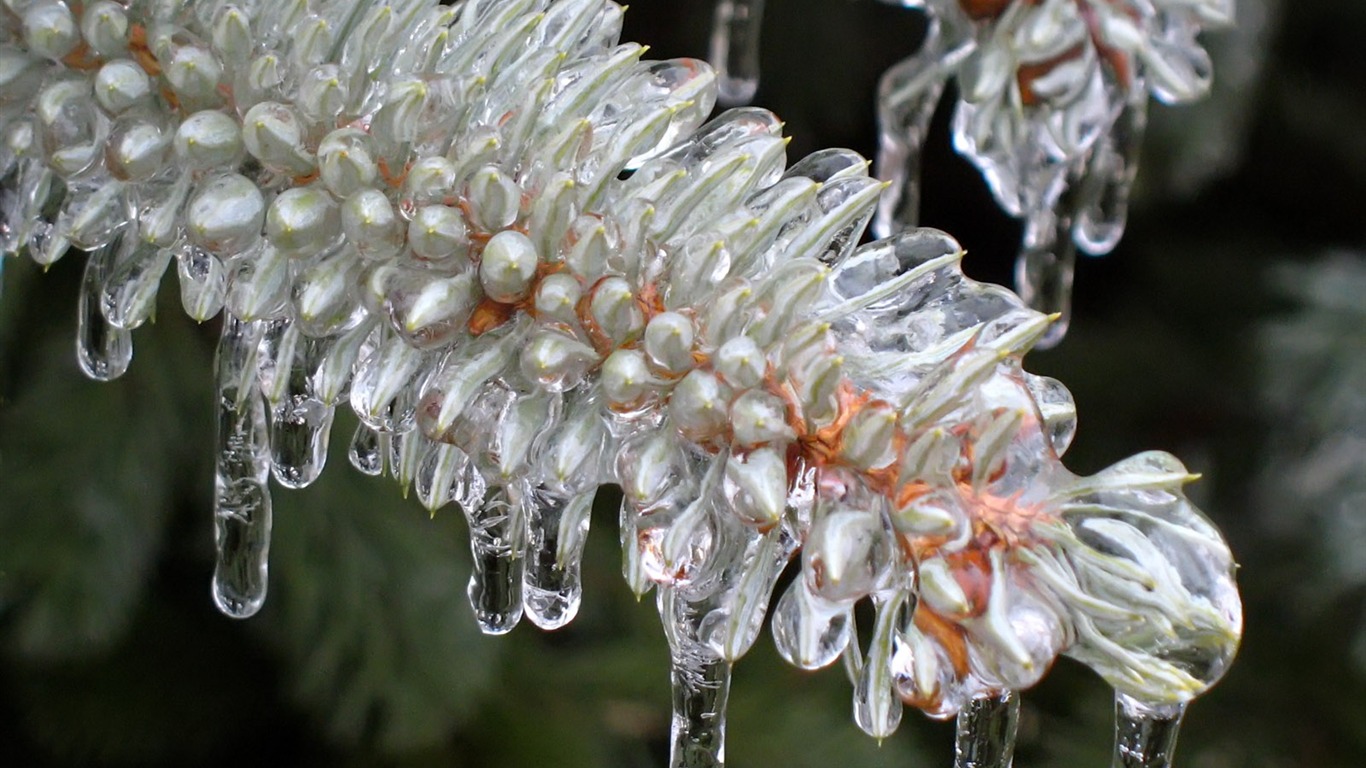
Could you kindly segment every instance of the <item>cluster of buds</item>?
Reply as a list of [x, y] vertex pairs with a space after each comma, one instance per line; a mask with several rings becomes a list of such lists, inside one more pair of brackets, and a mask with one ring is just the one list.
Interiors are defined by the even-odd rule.
[[[880, 737], [895, 727], [903, 700], [938, 717], [1037, 681], [1063, 652], [1092, 666], [1140, 709], [1181, 705], [1215, 682], [1231, 659], [1242, 626], [1230, 552], [1179, 491], [1188, 475], [1169, 455], [1144, 454], [1087, 479], [1067, 473], [1058, 459], [1075, 429], [1072, 400], [1060, 383], [1024, 373], [1019, 360], [1056, 323], [1004, 290], [965, 279], [958, 245], [944, 233], [920, 229], [859, 247], [884, 187], [854, 152], [824, 150], [788, 166], [780, 121], [764, 109], [732, 110], [710, 120], [717, 78], [702, 61], [642, 61], [643, 47], [618, 43], [623, 9], [610, 0], [471, 0], [446, 7], [427, 0], [293, 0], [249, 9], [231, 3], [6, 1], [0, 9], [0, 234], [5, 252], [49, 263], [74, 249], [87, 255], [77, 343], [83, 370], [99, 380], [117, 377], [131, 361], [131, 331], [149, 318], [163, 273], [175, 260], [186, 312], [200, 321], [223, 312], [218, 358], [214, 598], [226, 614], [247, 617], [265, 601], [271, 513], [269, 481], [302, 488], [322, 472], [336, 407], [347, 403], [362, 421], [350, 444], [350, 462], [363, 472], [392, 475], [433, 511], [456, 501], [469, 521], [475, 566], [468, 593], [481, 628], [497, 635], [524, 617], [549, 630], [571, 621], [580, 603], [579, 569], [593, 495], [602, 484], [621, 485], [625, 578], [638, 594], [656, 588], [684, 707], [719, 706], [717, 675], [755, 642], [780, 573], [800, 550], [801, 575], [775, 607], [774, 636], [785, 658], [808, 669], [851, 658], [858, 723]], [[719, 760], [718, 740], [688, 730], [704, 718], [676, 717], [676, 753], [702, 747]], [[879, 616], [866, 653], [855, 640], [853, 605], [870, 598]]]
[[[1166, 103], [1185, 103], [1202, 97], [1210, 87], [1213, 66], [1197, 38], [1202, 29], [1233, 23], [1233, 0], [886, 0], [923, 9], [930, 15], [931, 31], [921, 51], [887, 72], [879, 90], [882, 135], [879, 175], [899, 183], [883, 204], [877, 227], [882, 235], [915, 225], [918, 216], [920, 147], [947, 80], [956, 76], [959, 95], [953, 126], [955, 147], [980, 168], [1001, 207], [1026, 221], [1025, 242], [1017, 269], [1017, 288], [1034, 308], [1067, 314], [1075, 247], [1097, 256], [1113, 251], [1122, 236], [1146, 120], [1149, 94]], [[1045, 343], [1054, 343], [1066, 327], [1062, 323]]]

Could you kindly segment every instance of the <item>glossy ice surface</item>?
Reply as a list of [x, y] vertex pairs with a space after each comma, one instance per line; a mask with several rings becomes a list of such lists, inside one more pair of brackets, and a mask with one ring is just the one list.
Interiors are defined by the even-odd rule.
[[[247, 618], [265, 601], [271, 524], [270, 477], [288, 488], [309, 485], [322, 473], [336, 406], [347, 405], [362, 419], [349, 453], [359, 471], [393, 476], [434, 511], [455, 501], [468, 519], [475, 565], [467, 594], [482, 629], [498, 635], [525, 618], [549, 630], [573, 620], [581, 597], [579, 570], [593, 496], [602, 484], [620, 485], [624, 577], [639, 595], [654, 589], [674, 659], [674, 765], [720, 764], [730, 666], [757, 641], [780, 571], [799, 558], [801, 574], [777, 601], [771, 625], [781, 655], [808, 670], [844, 659], [855, 680], [855, 722], [879, 738], [897, 727], [904, 701], [939, 718], [961, 713], [960, 764], [1008, 763], [1014, 730], [1011, 692], [1037, 683], [1060, 653], [1088, 663], [1120, 692], [1124, 747], [1141, 758], [1149, 713], [1165, 718], [1220, 678], [1236, 650], [1242, 622], [1228, 546], [1180, 491], [1191, 477], [1173, 456], [1143, 453], [1090, 478], [1073, 475], [1059, 461], [1075, 430], [1075, 407], [1061, 383], [1024, 372], [1020, 358], [1058, 323], [1003, 289], [964, 278], [959, 245], [943, 232], [919, 229], [859, 246], [884, 188], [855, 153], [827, 149], [788, 165], [779, 119], [763, 109], [730, 110], [708, 121], [719, 88], [713, 69], [698, 60], [644, 61], [640, 45], [618, 43], [623, 8], [606, 0], [426, 2], [134, 3], [6, 0], [0, 15], [0, 210], [4, 251], [48, 263], [71, 251], [87, 254], [77, 351], [91, 378], [115, 379], [132, 360], [132, 330], [148, 320], [161, 277], [174, 260], [186, 313], [200, 321], [223, 313], [218, 355], [214, 599], [227, 615]], [[857, 643], [853, 607], [867, 599], [877, 610], [867, 649]]]

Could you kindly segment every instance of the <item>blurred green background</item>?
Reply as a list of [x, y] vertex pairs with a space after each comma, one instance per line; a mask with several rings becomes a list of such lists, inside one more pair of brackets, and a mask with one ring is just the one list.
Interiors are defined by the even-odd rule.
[[[637, 604], [619, 578], [613, 499], [600, 497], [589, 548], [583, 610], [571, 627], [550, 635], [525, 624], [506, 639], [480, 637], [463, 595], [469, 565], [463, 522], [450, 507], [432, 519], [385, 481], [361, 477], [334, 454], [332, 471], [306, 492], [277, 491], [270, 599], [260, 616], [242, 623], [219, 616], [210, 604], [210, 365], [217, 324], [186, 321], [169, 289], [157, 323], [135, 334], [136, 358], [128, 376], [110, 385], [83, 380], [74, 361], [75, 296], [81, 265], [68, 258], [43, 275], [30, 263], [7, 263], [0, 309], [0, 766], [547, 766], [623, 768], [666, 764], [668, 719], [667, 653], [650, 599]], [[1128, 236], [1113, 256], [1080, 263], [1073, 330], [1059, 350], [1031, 355], [1028, 366], [1067, 382], [1078, 402], [1082, 426], [1067, 463], [1088, 473], [1145, 448], [1170, 449], [1205, 477], [1190, 491], [1226, 533], [1240, 561], [1247, 630], [1243, 653], [1224, 682], [1191, 708], [1177, 760], [1189, 768], [1362, 765], [1366, 750], [1366, 145], [1366, 5], [1358, 0], [1240, 0], [1241, 30], [1205, 36], [1216, 56], [1217, 92], [1196, 107], [1156, 110]], [[759, 102], [786, 118], [792, 157], [829, 145], [874, 152], [872, 96], [878, 73], [913, 50], [924, 30], [918, 14], [866, 0], [769, 0]], [[849, 687], [838, 669], [810, 675], [785, 668], [764, 639], [734, 673], [728, 751], [733, 767], [949, 766], [952, 728], [909, 713], [898, 733], [879, 747], [851, 724]], [[1025, 699], [1017, 766], [1105, 766], [1110, 746], [1110, 693], [1091, 673], [1065, 660]], [[997, 211], [976, 172], [949, 150], [947, 109], [940, 108], [927, 162], [923, 223], [951, 231], [968, 247], [967, 272], [979, 279], [1007, 282], [1020, 227]], [[705, 56], [711, 3], [634, 0], [625, 37], [650, 43], [652, 57]]]

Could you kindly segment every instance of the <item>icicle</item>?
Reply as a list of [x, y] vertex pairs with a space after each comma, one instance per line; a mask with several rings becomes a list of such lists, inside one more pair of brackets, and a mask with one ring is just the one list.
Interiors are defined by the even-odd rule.
[[1015, 266], [1016, 288], [1021, 298], [1033, 309], [1046, 314], [1059, 316], [1036, 345], [1037, 349], [1048, 349], [1059, 343], [1065, 335], [1070, 321], [1071, 301], [1076, 255], [1076, 245], [1071, 235], [1073, 214], [1065, 201], [1060, 202], [1056, 211], [1043, 209], [1030, 212], [1026, 221], [1023, 244]]
[[1020, 698], [1015, 691], [1006, 691], [1001, 694], [973, 699], [957, 716], [957, 732], [955, 748], [955, 768], [1011, 768], [1019, 718]]
[[903, 710], [902, 704], [893, 687], [890, 663], [894, 648], [895, 628], [905, 622], [902, 613], [906, 599], [906, 592], [898, 590], [890, 593], [874, 595], [873, 600], [876, 607], [876, 620], [866, 660], [860, 669], [854, 693], [854, 718], [859, 727], [874, 738], [882, 739], [892, 734], [899, 725]]
[[385, 468], [384, 460], [388, 450], [387, 442], [389, 437], [387, 433], [379, 433], [363, 423], [359, 424], [350, 444], [348, 455], [351, 464], [362, 473], [372, 476], [382, 475]]
[[879, 150], [876, 163], [876, 175], [891, 185], [880, 198], [873, 228], [876, 237], [882, 238], [917, 227], [919, 218], [922, 152], [930, 123], [947, 81], [964, 58], [972, 51], [972, 28], [951, 11], [929, 15], [930, 26], [920, 51], [889, 69], [881, 78], [878, 92]]
[[542, 493], [528, 494], [526, 498], [527, 560], [523, 585], [525, 609], [529, 619], [538, 627], [549, 630], [557, 629], [569, 623], [577, 615], [582, 593], [580, 571], [581, 559], [589, 528], [594, 492], [587, 492], [565, 499]]
[[90, 378], [99, 381], [108, 381], [118, 378], [126, 372], [133, 354], [131, 332], [112, 326], [104, 316], [101, 309], [102, 295], [107, 275], [120, 245], [119, 237], [89, 253], [78, 303], [77, 356], [81, 370]]
[[334, 409], [320, 402], [312, 393], [308, 384], [307, 348], [317, 340], [301, 339], [293, 353], [293, 364], [285, 371], [276, 371], [286, 381], [283, 399], [272, 408], [270, 425], [271, 431], [272, 471], [277, 481], [289, 488], [303, 488], [315, 481], [325, 465]]
[[1102, 138], [1088, 160], [1080, 194], [1083, 202], [1073, 234], [1080, 248], [1091, 255], [1106, 255], [1118, 245], [1126, 226], [1130, 193], [1135, 179], [1143, 136], [1146, 128], [1148, 100], [1144, 94], [1128, 100], [1107, 136]]
[[1116, 739], [1112, 768], [1168, 768], [1171, 764], [1176, 745], [1180, 724], [1185, 711], [1186, 704], [1169, 705], [1165, 707], [1151, 707], [1122, 694], [1116, 694]]
[[519, 622], [523, 612], [522, 593], [522, 571], [524, 563], [519, 539], [522, 533], [518, 504], [510, 502], [506, 488], [489, 486], [481, 506], [467, 509], [473, 559], [473, 568], [467, 593], [477, 621], [484, 634], [499, 635], [507, 633]]
[[736, 106], [749, 104], [757, 92], [760, 72], [760, 38], [765, 0], [717, 0], [710, 42], [710, 60], [716, 68], [718, 79], [718, 101], [724, 106]]
[[725, 716], [731, 677], [731, 665], [699, 644], [672, 651], [671, 673], [673, 714], [671, 729], [672, 738], [670, 768], [718, 768], [725, 763]]
[[265, 405], [255, 374], [257, 351], [264, 328], [262, 323], [243, 323], [228, 313], [225, 318], [216, 359], [219, 415], [215, 483], [216, 487], [214, 515], [217, 562], [212, 585], [213, 598], [221, 611], [232, 618], [246, 618], [256, 613], [265, 601], [267, 585], [267, 561], [271, 524], [271, 501], [268, 485], [270, 467]]

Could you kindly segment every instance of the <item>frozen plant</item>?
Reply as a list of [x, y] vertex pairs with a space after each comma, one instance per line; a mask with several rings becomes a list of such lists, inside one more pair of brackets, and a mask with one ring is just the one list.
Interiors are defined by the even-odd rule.
[[[959, 765], [1009, 765], [1018, 690], [1036, 683], [1062, 653], [1087, 663], [1116, 688], [1120, 765], [1167, 765], [1182, 708], [1221, 677], [1238, 646], [1242, 615], [1228, 546], [1180, 491], [1190, 476], [1173, 456], [1142, 453], [1090, 478], [1073, 475], [1058, 460], [1076, 429], [1073, 402], [1061, 383], [1024, 372], [1020, 358], [1059, 322], [961, 274], [959, 245], [943, 232], [915, 229], [859, 247], [884, 187], [855, 153], [828, 149], [788, 165], [778, 118], [762, 109], [730, 110], [707, 122], [718, 93], [715, 72], [699, 60], [643, 61], [641, 45], [618, 43], [623, 8], [606, 0], [470, 0], [447, 7], [427, 0], [180, 4], [5, 0], [0, 17], [0, 211], [5, 252], [49, 263], [71, 251], [86, 255], [77, 347], [83, 371], [98, 380], [118, 377], [132, 360], [131, 331], [147, 319], [164, 271], [175, 261], [186, 312], [200, 321], [223, 313], [218, 351], [214, 600], [228, 616], [251, 617], [265, 601], [272, 511], [269, 481], [302, 488], [321, 474], [336, 407], [348, 404], [362, 422], [350, 443], [351, 464], [366, 474], [389, 474], [434, 511], [456, 501], [468, 519], [474, 562], [468, 595], [481, 629], [500, 635], [525, 617], [546, 630], [569, 623], [581, 603], [580, 559], [598, 486], [620, 485], [625, 580], [639, 595], [654, 589], [673, 657], [675, 766], [721, 765], [730, 667], [758, 638], [779, 573], [796, 557], [802, 573], [774, 608], [773, 635], [783, 657], [808, 670], [845, 660], [855, 679], [854, 720], [879, 738], [896, 728], [904, 701], [937, 717], [959, 716]], [[877, 612], [868, 648], [857, 643], [853, 607], [869, 599]]]

